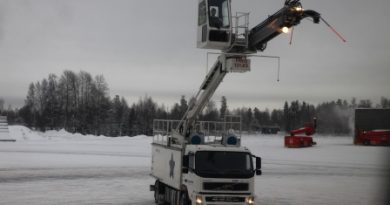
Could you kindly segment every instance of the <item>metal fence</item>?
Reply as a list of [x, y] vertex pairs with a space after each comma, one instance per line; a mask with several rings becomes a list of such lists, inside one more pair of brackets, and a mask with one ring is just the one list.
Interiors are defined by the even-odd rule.
[[[223, 136], [229, 133], [233, 133], [240, 138], [242, 129], [241, 124], [241, 116], [236, 116], [228, 115], [221, 121], [197, 121], [195, 125], [195, 130], [202, 133], [206, 136], [215, 136], [213, 137]], [[153, 135], [158, 135], [165, 136], [170, 135], [171, 131], [177, 128], [177, 127], [181, 120], [154, 119], [153, 124]]]

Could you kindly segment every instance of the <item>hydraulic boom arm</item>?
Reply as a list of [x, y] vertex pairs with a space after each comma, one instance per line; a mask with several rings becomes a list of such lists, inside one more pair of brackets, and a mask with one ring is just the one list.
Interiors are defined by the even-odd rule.
[[320, 14], [312, 10], [303, 10], [299, 0], [286, 0], [285, 4], [282, 9], [281, 9], [250, 30], [247, 36], [247, 45], [243, 47], [234, 47], [234, 42], [229, 50], [224, 50], [224, 53], [219, 56], [207, 75], [195, 97], [195, 101], [190, 102], [188, 109], [174, 131], [176, 140], [181, 144], [185, 144], [190, 136], [196, 132], [195, 127], [195, 122], [197, 117], [202, 111], [228, 72], [234, 72], [235, 68], [243, 65], [248, 68], [248, 70], [237, 72], [242, 72], [249, 71], [250, 60], [247, 57], [249, 53], [256, 53], [258, 50], [263, 51], [266, 47], [267, 42], [271, 40], [280, 34], [284, 27], [290, 28], [290, 27], [298, 25], [303, 18], [310, 17], [312, 18], [314, 23], [319, 23], [320, 18]]
[[181, 135], [185, 135], [187, 138], [191, 133], [192, 129], [194, 128], [194, 124], [195, 120], [198, 115], [203, 109], [209, 101], [211, 97], [214, 93], [219, 85], [221, 83], [227, 72], [226, 65], [226, 56], [222, 54], [218, 58], [210, 70], [202, 84], [196, 96], [195, 97], [195, 101], [192, 101], [177, 128], [180, 132]]
[[303, 18], [310, 17], [312, 18], [314, 23], [319, 23], [320, 19], [320, 15], [318, 12], [311, 10], [304, 10], [299, 0], [289, 0], [285, 2], [284, 7], [250, 30], [249, 35], [249, 50], [255, 51], [258, 50], [262, 51], [265, 50], [267, 42], [274, 38], [283, 32], [283, 28], [289, 28], [298, 25]]
[[300, 134], [306, 134], [308, 136], [313, 135], [315, 133], [317, 125], [317, 120], [318, 119], [314, 118], [312, 123], [309, 122], [304, 124], [304, 127], [298, 129], [292, 130], [290, 131], [290, 135], [293, 136]]

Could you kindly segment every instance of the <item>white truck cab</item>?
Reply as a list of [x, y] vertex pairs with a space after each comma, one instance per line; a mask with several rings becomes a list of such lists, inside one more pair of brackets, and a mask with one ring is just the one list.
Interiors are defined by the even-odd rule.
[[[218, 204], [232, 203], [243, 204], [253, 204], [254, 198], [254, 177], [256, 172], [254, 168], [250, 151], [244, 147], [232, 147], [209, 145], [192, 145], [187, 146], [185, 158], [186, 159], [188, 155], [188, 170], [183, 175], [183, 184], [186, 185], [189, 196], [189, 198], [194, 199], [199, 202]], [[187, 167], [185, 163], [183, 167]]]

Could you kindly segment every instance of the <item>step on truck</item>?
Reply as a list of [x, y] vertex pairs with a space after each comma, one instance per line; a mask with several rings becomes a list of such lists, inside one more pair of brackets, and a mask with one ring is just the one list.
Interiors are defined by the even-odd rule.
[[253, 28], [249, 30], [249, 13], [238, 13], [233, 18], [231, 10], [231, 0], [198, 0], [197, 47], [204, 49], [216, 49], [221, 51], [216, 61], [210, 69], [198, 91], [190, 102], [187, 110], [181, 119], [177, 121], [161, 120], [156, 120], [155, 124], [159, 124], [167, 131], [155, 135], [152, 145], [152, 158], [151, 175], [157, 180], [149, 187], [154, 193], [154, 199], [157, 204], [186, 205], [247, 205], [254, 204], [255, 199], [254, 182], [254, 177], [261, 174], [261, 158], [253, 155], [247, 148], [241, 146], [241, 139], [239, 135], [241, 125], [239, 122], [239, 128], [230, 125], [235, 121], [225, 120], [221, 122], [200, 122], [197, 118], [207, 104], [226, 75], [233, 72], [240, 73], [250, 71], [250, 57], [254, 57], [258, 51], [264, 51], [268, 42], [280, 34], [287, 32], [293, 27], [298, 25], [303, 18], [311, 17], [314, 23], [319, 23], [321, 16], [316, 11], [303, 9], [299, 0], [286, 0], [283, 7]]

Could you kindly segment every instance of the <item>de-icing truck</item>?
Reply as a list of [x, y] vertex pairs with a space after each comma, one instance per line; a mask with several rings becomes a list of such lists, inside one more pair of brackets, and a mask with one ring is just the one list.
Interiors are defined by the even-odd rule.
[[[240, 138], [233, 134], [222, 137], [222, 141], [214, 139], [210, 142], [204, 142], [205, 138], [201, 132], [190, 137], [190, 141], [184, 147], [171, 142], [171, 138], [167, 138], [160, 136], [156, 136], [152, 145], [152, 175], [156, 178], [156, 182], [152, 187], [154, 191], [154, 196], [156, 204], [163, 204], [167, 202], [171, 204], [198, 204], [253, 204], [254, 200], [254, 178], [255, 174], [261, 174], [260, 167], [260, 158], [252, 155], [248, 149], [239, 145]], [[253, 159], [256, 159], [256, 166], [253, 165]]]
[[258, 51], [262, 51], [266, 48], [267, 42], [292, 27], [298, 25], [303, 18], [311, 17], [314, 23], [318, 23], [320, 19], [320, 14], [312, 10], [304, 10], [299, 0], [287, 0], [281, 9], [253, 28], [248, 30], [248, 19], [249, 13], [237, 13], [237, 16], [232, 17], [230, 4], [232, 0], [198, 0], [198, 29], [197, 47], [205, 49], [217, 49], [222, 51], [208, 73], [181, 120], [155, 120], [153, 126], [155, 134], [152, 146], [152, 160], [151, 175], [156, 179], [154, 184], [149, 187], [153, 191], [156, 204], [187, 205], [254, 205], [255, 197], [254, 185], [255, 175], [261, 175], [261, 158], [253, 155], [248, 148], [241, 146], [241, 120], [233, 120], [233, 117], [225, 116], [225, 120], [218, 122], [208, 122], [198, 121], [197, 118], [216, 90], [227, 73], [237, 72], [242, 73], [250, 70], [250, 57]]

